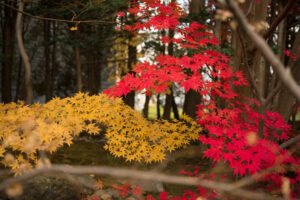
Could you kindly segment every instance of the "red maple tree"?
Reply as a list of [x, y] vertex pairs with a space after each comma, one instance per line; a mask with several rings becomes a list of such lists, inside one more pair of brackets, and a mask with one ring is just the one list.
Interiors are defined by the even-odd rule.
[[[128, 94], [131, 90], [138, 91], [147, 90], [146, 94], [165, 92], [174, 82], [187, 91], [192, 89], [200, 93], [203, 97], [203, 103], [198, 106], [197, 114], [199, 123], [208, 131], [208, 135], [199, 135], [199, 140], [208, 146], [204, 156], [216, 162], [224, 161], [231, 167], [236, 175], [242, 176], [255, 173], [276, 166], [299, 165], [299, 158], [291, 155], [288, 151], [280, 148], [279, 143], [291, 138], [290, 128], [278, 113], [268, 111], [263, 115], [258, 112], [259, 103], [253, 99], [247, 99], [234, 91], [233, 86], [249, 85], [242, 72], [238, 71], [232, 71], [229, 58], [218, 51], [218, 40], [212, 33], [208, 31], [207, 27], [196, 22], [186, 24], [180, 23], [180, 18], [185, 14], [178, 4], [173, 2], [166, 5], [159, 0], [141, 0], [132, 2], [130, 8], [127, 12], [118, 13], [119, 19], [129, 13], [139, 17], [139, 21], [133, 24], [118, 28], [136, 33], [140, 30], [163, 29], [175, 31], [180, 37], [176, 38], [162, 37], [161, 42], [165, 44], [173, 43], [177, 44], [177, 48], [183, 49], [190, 53], [180, 56], [167, 55], [161, 54], [156, 57], [155, 63], [144, 62], [136, 65], [132, 71], [136, 73], [129, 73], [114, 87], [105, 91], [109, 95], [115, 97]], [[285, 171], [270, 173], [262, 181], [272, 181], [276, 187], [280, 187]], [[188, 191], [180, 199], [195, 199], [197, 195], [204, 196], [206, 190], [199, 188], [199, 195]], [[257, 137], [259, 121], [260, 117], [264, 122], [263, 137]], [[298, 185], [300, 180], [300, 174], [298, 170], [291, 179], [291, 184]], [[159, 199], [168, 199], [168, 193], [163, 192]], [[226, 102], [225, 106], [218, 106], [220, 101]], [[210, 193], [206, 198], [213, 198], [214, 194]], [[180, 173], [185, 174], [184, 169]], [[294, 192], [294, 196], [300, 195]]]

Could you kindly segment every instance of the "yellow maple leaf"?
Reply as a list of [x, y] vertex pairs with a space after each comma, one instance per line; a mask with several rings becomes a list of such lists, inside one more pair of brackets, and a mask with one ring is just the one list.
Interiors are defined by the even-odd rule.
[[103, 182], [99, 179], [98, 179], [93, 183], [95, 184], [95, 188], [98, 189], [102, 190], [104, 185], [103, 186]]
[[77, 31], [78, 29], [78, 27], [76, 26], [74, 26], [69, 29], [72, 31]]

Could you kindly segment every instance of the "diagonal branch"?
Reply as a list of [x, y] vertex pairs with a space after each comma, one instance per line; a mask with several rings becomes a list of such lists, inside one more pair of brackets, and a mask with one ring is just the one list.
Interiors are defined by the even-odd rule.
[[265, 39], [269, 38], [271, 34], [275, 31], [276, 28], [283, 19], [287, 16], [289, 12], [297, 2], [297, 0], [290, 0], [284, 9], [271, 25], [269, 29], [267, 31], [263, 36]]
[[232, 0], [226, 0], [228, 6], [236, 18], [239, 23], [239, 24], [255, 45], [261, 52], [262, 54], [265, 58], [271, 65], [274, 70], [279, 76], [281, 80], [288, 90], [295, 96], [298, 101], [300, 101], [300, 88], [296, 81], [294, 79], [291, 74], [290, 68], [285, 68], [284, 66], [272, 51], [269, 47], [266, 42], [259, 34], [255, 32], [251, 25], [248, 22], [246, 18], [239, 7], [236, 1]]

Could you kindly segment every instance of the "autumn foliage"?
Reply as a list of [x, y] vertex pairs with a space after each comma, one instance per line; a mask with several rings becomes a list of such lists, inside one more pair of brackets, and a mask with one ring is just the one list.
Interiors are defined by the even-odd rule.
[[[1, 162], [18, 174], [28, 170], [40, 163], [39, 152], [43, 151], [51, 153], [55, 151], [60, 147], [64, 145], [71, 145], [75, 136], [77, 136], [82, 132], [86, 132], [92, 135], [104, 133], [107, 140], [105, 147], [113, 156], [126, 158], [127, 161], [138, 160], [136, 161], [154, 162], [163, 161], [166, 152], [171, 152], [187, 144], [191, 141], [197, 139], [199, 132], [203, 129], [188, 117], [184, 116], [184, 121], [176, 121], [170, 122], [162, 120], [155, 122], [150, 122], [143, 118], [141, 114], [124, 104], [121, 99], [111, 99], [106, 95], [103, 94], [91, 96], [83, 93], [79, 93], [74, 97], [70, 97], [62, 99], [56, 98], [45, 104], [35, 104], [30, 106], [24, 105], [23, 102], [7, 104], [1, 104], [0, 109], [0, 135], [1, 141], [0, 152]], [[106, 129], [101, 132], [101, 127]]]
[[[146, 90], [146, 94], [167, 92], [172, 85], [176, 84], [183, 88], [187, 91], [191, 89], [195, 90], [203, 96], [203, 103], [197, 107], [198, 123], [208, 131], [209, 135], [199, 135], [199, 140], [208, 147], [203, 156], [211, 159], [216, 163], [224, 160], [233, 170], [234, 174], [242, 176], [252, 174], [279, 166], [283, 168], [271, 173], [265, 177], [263, 181], [272, 181], [273, 185], [268, 189], [280, 188], [284, 174], [284, 167], [299, 166], [299, 158], [288, 151], [280, 148], [279, 144], [289, 139], [293, 136], [290, 132], [290, 128], [278, 113], [269, 111], [264, 114], [258, 113], [259, 103], [254, 99], [248, 99], [235, 92], [234, 87], [243, 86], [249, 86], [242, 72], [231, 70], [229, 58], [218, 51], [218, 40], [205, 26], [194, 22], [186, 24], [180, 22], [180, 17], [185, 15], [178, 4], [172, 2], [166, 5], [157, 0], [141, 0], [141, 2], [133, 1], [129, 10], [118, 14], [120, 18], [127, 14], [137, 15], [140, 20], [132, 25], [120, 24], [118, 30], [131, 31], [134, 35], [140, 30], [174, 30], [176, 37], [172, 38], [165, 36], [161, 38], [161, 43], [167, 45], [173, 42], [178, 50], [185, 50], [184, 55], [158, 55], [154, 63], [143, 62], [135, 66], [132, 73], [128, 73], [115, 87], [105, 92], [114, 97], [125, 95], [132, 91], [142, 91]], [[300, 180], [300, 172], [296, 169], [293, 176], [289, 177], [292, 184], [296, 187]], [[262, 135], [258, 136], [259, 121], [263, 121]]]
[[[0, 152], [1, 162], [17, 173], [21, 173], [39, 164], [39, 151], [53, 152], [64, 144], [71, 145], [74, 137], [84, 131], [90, 134], [97, 134], [101, 132], [100, 127], [105, 127], [105, 135], [107, 142], [104, 148], [111, 152], [115, 157], [123, 157], [128, 161], [158, 162], [165, 158], [165, 153], [173, 151], [187, 144], [192, 140], [199, 139], [207, 148], [204, 152], [204, 156], [211, 159], [216, 164], [223, 161], [232, 169], [237, 178], [267, 170], [271, 171], [263, 177], [262, 181], [272, 182], [267, 189], [277, 192], [276, 188], [280, 188], [283, 178], [287, 176], [286, 169], [292, 170], [293, 176], [288, 177], [293, 189], [293, 196], [298, 196], [300, 191], [296, 188], [300, 181], [299, 158], [287, 150], [281, 149], [279, 144], [291, 138], [290, 128], [278, 113], [269, 111], [264, 114], [257, 112], [259, 104], [255, 99], [246, 99], [232, 88], [249, 85], [242, 72], [232, 70], [230, 66], [230, 58], [219, 52], [219, 42], [207, 27], [196, 22], [186, 23], [181, 23], [180, 18], [186, 14], [177, 3], [162, 4], [160, 0], [132, 1], [127, 12], [118, 13], [118, 19], [130, 14], [138, 18], [137, 22], [132, 24], [119, 24], [117, 28], [122, 31], [129, 31], [135, 35], [141, 30], [172, 30], [176, 32], [174, 39], [166, 36], [161, 38], [161, 43], [167, 45], [171, 43], [176, 44], [176, 48], [185, 53], [177, 55], [159, 54], [154, 63], [144, 62], [135, 66], [132, 71], [122, 78], [115, 87], [106, 90], [104, 94], [92, 96], [80, 93], [73, 97], [61, 99], [56, 98], [45, 104], [36, 104], [29, 106], [22, 103], [0, 104], [0, 135], [1, 141]], [[186, 116], [182, 116], [182, 120], [173, 122], [163, 121], [150, 122], [124, 104], [120, 98], [115, 98], [127, 94], [131, 91], [142, 91], [146, 90], [146, 94], [168, 92], [174, 83], [188, 91], [192, 89], [203, 95], [202, 104], [198, 105], [197, 115], [198, 119], [197, 123]], [[195, 193], [188, 191], [176, 199], [195, 199], [200, 196], [210, 199], [216, 198], [215, 192], [210, 192], [202, 188], [198, 188], [199, 192]], [[120, 190], [120, 195], [127, 197], [131, 186], [115, 186], [115, 189]], [[262, 136], [258, 136], [259, 120], [264, 121]], [[167, 192], [160, 193], [160, 200], [169, 199]], [[139, 197], [141, 193], [140, 188], [136, 187], [132, 193]], [[200, 134], [203, 129], [207, 131], [206, 135]], [[181, 174], [190, 174], [183, 169]], [[146, 199], [154, 199], [151, 195]], [[193, 176], [199, 175], [193, 172]]]

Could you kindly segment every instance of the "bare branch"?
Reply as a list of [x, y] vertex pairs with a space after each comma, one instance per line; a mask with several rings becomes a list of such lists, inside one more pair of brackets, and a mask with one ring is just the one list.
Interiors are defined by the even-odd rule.
[[111, 21], [93, 20], [69, 20], [53, 18], [44, 17], [31, 15], [31, 14], [18, 9], [12, 6], [2, 2], [0, 2], [0, 5], [5, 6], [20, 13], [29, 17], [41, 20], [54, 21], [69, 23], [73, 23], [77, 24], [82, 23], [87, 23], [104, 24], [115, 24], [115, 22]]
[[296, 81], [294, 79], [291, 74], [290, 68], [285, 68], [284, 66], [272, 51], [269, 47], [266, 42], [260, 35], [256, 33], [248, 22], [244, 15], [240, 9], [236, 1], [232, 0], [226, 0], [227, 4], [229, 8], [236, 18], [240, 25], [256, 46], [261, 52], [262, 54], [265, 58], [271, 65], [274, 70], [279, 76], [283, 83], [291, 93], [295, 96], [298, 101], [300, 101], [300, 88]]
[[298, 142], [299, 140], [300, 142], [300, 134], [297, 135], [297, 136], [285, 142], [279, 146], [281, 149], [284, 149]]
[[129, 169], [109, 167], [103, 166], [80, 166], [58, 165], [51, 165], [50, 167], [36, 168], [22, 175], [16, 177], [10, 178], [0, 183], [0, 190], [3, 190], [17, 183], [22, 182], [41, 174], [53, 174], [57, 173], [74, 174], [97, 174], [108, 175], [118, 177], [136, 179], [140, 179], [150, 181], [156, 181], [174, 184], [194, 186], [199, 186], [220, 191], [221, 192], [227, 192], [240, 197], [261, 200], [281, 200], [283, 199], [260, 192], [254, 192], [242, 189], [237, 188], [232, 184], [228, 183], [224, 183], [190, 177], [176, 176], [168, 175], [160, 173], [154, 172], [149, 172]]
[[287, 16], [289, 12], [293, 7], [296, 4], [297, 0], [290, 0], [284, 9], [271, 25], [270, 27], [264, 35], [263, 37], [266, 39], [270, 37], [270, 35], [274, 32], [276, 28], [283, 19]]

